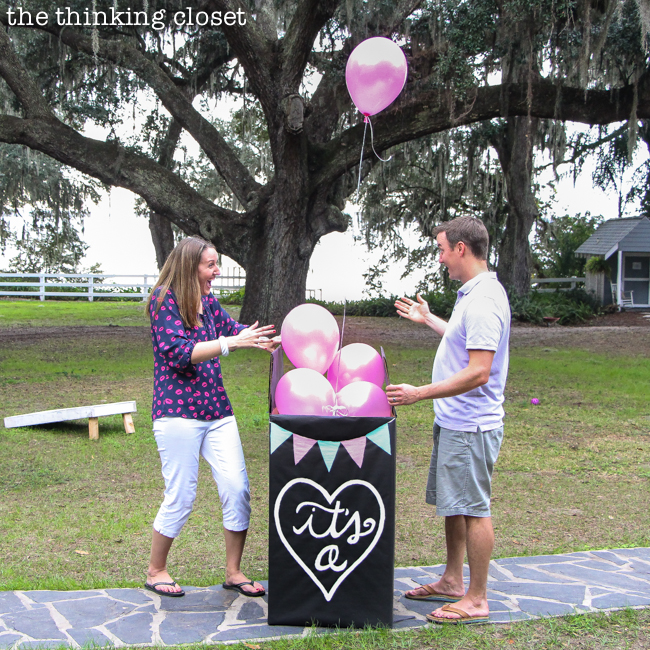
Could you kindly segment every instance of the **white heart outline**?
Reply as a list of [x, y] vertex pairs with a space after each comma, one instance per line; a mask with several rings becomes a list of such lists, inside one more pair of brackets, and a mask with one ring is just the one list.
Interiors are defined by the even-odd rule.
[[[332, 495], [320, 485], [310, 479], [304, 478], [297, 478], [288, 482], [279, 493], [275, 503], [274, 516], [277, 532], [286, 549], [320, 589], [327, 602], [329, 602], [342, 582], [369, 554], [378, 542], [385, 525], [385, 509], [382, 499], [375, 487], [368, 482], [357, 479], [350, 480], [339, 486]], [[352, 565], [344, 571], [328, 592], [319, 580], [293, 549], [284, 536], [279, 519], [279, 511], [281, 502], [284, 495], [289, 489], [299, 483], [307, 484], [319, 490], [330, 506], [339, 493], [351, 485], [360, 485], [369, 489], [374, 495], [379, 505], [380, 511], [380, 517], [377, 527], [377, 531], [374, 538], [368, 547]]]

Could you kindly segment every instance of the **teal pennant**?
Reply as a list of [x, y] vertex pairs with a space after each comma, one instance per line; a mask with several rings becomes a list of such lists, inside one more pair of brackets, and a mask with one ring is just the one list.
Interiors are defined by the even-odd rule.
[[387, 453], [391, 455], [390, 435], [388, 425], [384, 424], [367, 435], [367, 439], [371, 440], [376, 445], [383, 449]]
[[327, 467], [328, 472], [330, 471], [337, 453], [338, 449], [340, 445], [340, 442], [319, 440], [318, 443], [324, 461]]
[[283, 443], [291, 436], [293, 435], [292, 432], [288, 431], [274, 423], [271, 423], [270, 432], [270, 452], [271, 454]]

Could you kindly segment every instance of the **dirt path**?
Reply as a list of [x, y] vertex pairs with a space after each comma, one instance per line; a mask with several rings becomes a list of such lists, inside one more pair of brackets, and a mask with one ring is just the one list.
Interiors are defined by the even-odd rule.
[[[629, 313], [613, 314], [594, 319], [587, 324], [575, 327], [551, 326], [534, 326], [514, 322], [511, 332], [511, 347], [515, 349], [530, 347], [577, 348], [601, 354], [650, 357], [650, 318], [644, 318], [642, 313]], [[422, 345], [437, 339], [427, 327], [416, 325], [403, 319], [381, 318], [352, 318], [346, 318], [344, 340], [365, 342], [385, 346], [396, 342], [407, 347]]]
[[[513, 323], [511, 336], [512, 349], [531, 347], [578, 348], [601, 354], [650, 357], [650, 319], [637, 311], [618, 314], [611, 314], [595, 319], [584, 325], [575, 327], [550, 326], [533, 326]], [[81, 326], [64, 328], [48, 327], [0, 328], [0, 348], [29, 346], [38, 343], [48, 343], [54, 345], [71, 337], [82, 338], [90, 342], [96, 339], [139, 340], [144, 345], [150, 345], [148, 328], [136, 326], [111, 326], [107, 327]], [[436, 338], [427, 327], [419, 326], [403, 319], [363, 317], [348, 317], [345, 322], [344, 343], [359, 342], [387, 346], [396, 344], [411, 347], [436, 342]], [[336, 317], [340, 325], [343, 319]]]

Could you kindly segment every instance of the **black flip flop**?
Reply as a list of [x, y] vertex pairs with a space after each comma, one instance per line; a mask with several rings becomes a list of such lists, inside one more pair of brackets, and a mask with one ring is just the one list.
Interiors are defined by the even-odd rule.
[[171, 582], [159, 582], [152, 584], [144, 582], [144, 588], [153, 592], [161, 596], [174, 597], [181, 597], [185, 595], [185, 593], [181, 588], [181, 591], [168, 591], [162, 590], [155, 588], [160, 585], [167, 586], [177, 586], [176, 580]]
[[246, 591], [241, 588], [245, 585], [249, 585], [254, 587], [254, 581], [250, 580], [252, 581], [247, 581], [236, 584], [229, 585], [224, 582], [222, 585], [223, 589], [233, 590], [238, 592], [246, 596], [251, 597], [260, 597], [265, 595], [265, 590], [257, 592], [252, 592]]

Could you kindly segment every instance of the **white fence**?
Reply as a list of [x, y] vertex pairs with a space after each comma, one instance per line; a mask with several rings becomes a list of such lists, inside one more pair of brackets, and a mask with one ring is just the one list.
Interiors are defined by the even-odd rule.
[[[585, 277], [572, 277], [568, 278], [531, 278], [531, 287], [532, 287], [539, 292], [552, 292], [557, 290], [566, 291], [576, 288], [577, 285], [585, 282]], [[541, 285], [544, 284], [570, 284], [570, 287], [555, 287], [543, 288], [534, 285]]]
[[[39, 297], [41, 301], [55, 297], [86, 298], [91, 302], [95, 299], [123, 297], [147, 299], [150, 291], [158, 279], [158, 275], [55, 274], [5, 273], [0, 272], [0, 296], [15, 297]], [[213, 293], [224, 291], [235, 291], [245, 286], [245, 272], [240, 268], [226, 269], [212, 284]]]

